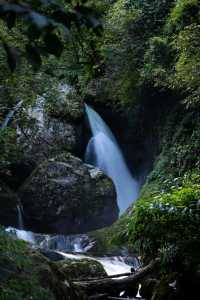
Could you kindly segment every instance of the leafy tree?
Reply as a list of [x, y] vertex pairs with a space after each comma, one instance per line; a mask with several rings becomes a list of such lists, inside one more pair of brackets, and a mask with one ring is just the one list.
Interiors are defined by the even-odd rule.
[[[91, 29], [98, 34], [101, 29], [101, 24], [94, 10], [87, 6], [82, 4], [77, 1], [68, 1], [68, 2], [56, 0], [50, 0], [42, 1], [44, 0], [33, 1], [29, 0], [22, 2], [16, 1], [2, 1], [0, 5], [0, 16], [6, 23], [10, 30], [17, 25], [20, 33], [25, 39], [25, 45], [21, 51], [26, 54], [28, 60], [36, 69], [40, 66], [42, 61], [41, 58], [42, 55], [52, 54], [59, 58], [64, 48], [63, 44], [71, 39], [72, 27], [76, 27], [79, 32], [83, 26], [88, 29]], [[17, 58], [17, 52], [15, 48], [9, 46], [9, 44], [1, 37], [7, 56], [8, 63], [12, 71], [16, 68]]]

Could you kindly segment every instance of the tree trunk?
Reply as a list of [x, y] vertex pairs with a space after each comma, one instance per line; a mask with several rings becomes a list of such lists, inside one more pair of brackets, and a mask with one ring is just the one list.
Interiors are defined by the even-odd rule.
[[[83, 288], [88, 294], [99, 293], [106, 293], [112, 291], [124, 291], [130, 288], [139, 283], [139, 281], [150, 273], [152, 273], [155, 269], [158, 264], [159, 260], [160, 259], [156, 259], [152, 261], [149, 264], [143, 268], [140, 269], [134, 273], [124, 278], [119, 278], [115, 279], [109, 278], [97, 279], [86, 281], [78, 281], [72, 282], [77, 286]], [[113, 276], [113, 278], [117, 277]]]

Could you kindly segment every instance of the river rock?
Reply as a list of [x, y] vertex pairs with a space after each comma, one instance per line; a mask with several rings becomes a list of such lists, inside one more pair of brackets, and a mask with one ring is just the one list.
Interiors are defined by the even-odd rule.
[[99, 262], [94, 259], [89, 259], [86, 258], [82, 259], [66, 259], [57, 263], [57, 266], [60, 271], [64, 274], [65, 274], [66, 278], [70, 278], [72, 280], [83, 280], [91, 278], [103, 278], [107, 277], [107, 275], [103, 267], [100, 262]]
[[52, 159], [50, 159], [39, 165], [20, 189], [19, 193], [21, 198], [26, 224], [30, 226], [33, 231], [49, 233], [67, 234], [72, 233], [81, 233], [110, 225], [118, 218], [118, 209], [114, 187], [110, 179], [100, 171], [91, 166], [85, 164], [79, 159], [69, 154], [64, 154]]

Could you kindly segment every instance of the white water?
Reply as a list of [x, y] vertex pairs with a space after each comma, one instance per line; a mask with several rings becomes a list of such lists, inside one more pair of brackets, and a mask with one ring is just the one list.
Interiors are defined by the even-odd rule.
[[138, 195], [138, 184], [133, 178], [127, 166], [120, 149], [118, 144], [113, 134], [109, 128], [103, 120], [92, 108], [85, 104], [86, 114], [87, 114], [90, 126], [93, 136], [90, 140], [87, 146], [85, 157], [86, 162], [98, 167], [108, 175], [113, 181], [116, 189], [118, 206], [121, 214], [125, 211], [133, 201], [137, 199]]
[[28, 242], [32, 244], [36, 243], [35, 242], [34, 236], [32, 232], [28, 231], [25, 230], [24, 224], [23, 220], [22, 209], [20, 205], [17, 205], [18, 219], [18, 223], [19, 229], [14, 229], [16, 230], [16, 234], [18, 238]]
[[137, 259], [135, 257], [134, 264], [135, 265], [130, 265], [125, 262], [125, 258], [118, 256], [120, 257], [93, 257], [80, 254], [71, 254], [58, 251], [56, 252], [62, 255], [65, 257], [65, 258], [74, 260], [73, 259], [77, 260], [86, 259], [94, 260], [99, 262], [103, 265], [104, 269], [109, 276], [112, 275], [129, 273], [131, 272], [131, 268], [134, 267], [136, 271], [140, 266], [140, 265]]
[[39, 235], [35, 234], [36, 238], [39, 242], [38, 241], [38, 246], [45, 249], [56, 250], [67, 252], [84, 253], [91, 249], [94, 245], [95, 241], [91, 240], [86, 234], [74, 235], [70, 235], [66, 236], [62, 235], [52, 235], [54, 236], [46, 235]]

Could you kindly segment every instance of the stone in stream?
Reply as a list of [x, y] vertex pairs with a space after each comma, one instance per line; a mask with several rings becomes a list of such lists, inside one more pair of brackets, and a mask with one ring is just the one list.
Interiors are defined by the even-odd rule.
[[64, 154], [48, 160], [38, 166], [20, 189], [19, 192], [24, 211], [25, 223], [34, 231], [39, 232], [63, 234], [76, 233], [83, 233], [92, 230], [110, 225], [118, 218], [118, 210], [115, 191], [111, 180], [100, 171], [91, 166], [85, 164], [79, 159], [69, 154]]
[[101, 263], [93, 259], [88, 259], [84, 258], [84, 259], [77, 260], [79, 259], [66, 259], [59, 262], [57, 262], [57, 266], [60, 271], [64, 274], [65, 274], [66, 278], [70, 278], [72, 280], [83, 280], [91, 278], [103, 278], [107, 277], [107, 275]]

